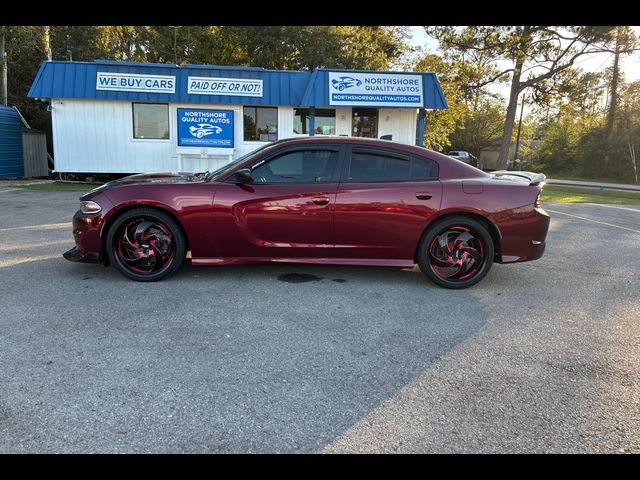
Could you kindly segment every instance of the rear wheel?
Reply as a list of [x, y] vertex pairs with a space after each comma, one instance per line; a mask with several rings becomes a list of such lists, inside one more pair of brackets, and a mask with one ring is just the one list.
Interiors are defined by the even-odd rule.
[[115, 221], [107, 233], [106, 244], [107, 253], [110, 261], [122, 274], [136, 281], [156, 281], [164, 278], [174, 273], [183, 263], [186, 253], [186, 243], [183, 233], [175, 220], [165, 213], [151, 208], [137, 208], [125, 213]]
[[484, 225], [480, 222], [464, 216], [451, 216], [438, 221], [428, 228], [420, 241], [417, 258], [422, 273], [435, 283], [445, 288], [460, 289], [469, 287], [479, 282], [489, 271], [493, 262], [494, 252], [494, 246], [491, 236]]

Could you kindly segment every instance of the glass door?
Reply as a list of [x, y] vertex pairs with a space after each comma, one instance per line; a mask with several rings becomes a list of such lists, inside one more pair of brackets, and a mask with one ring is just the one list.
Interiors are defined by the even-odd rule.
[[378, 114], [378, 109], [372, 108], [352, 108], [352, 136], [357, 137], [377, 138]]

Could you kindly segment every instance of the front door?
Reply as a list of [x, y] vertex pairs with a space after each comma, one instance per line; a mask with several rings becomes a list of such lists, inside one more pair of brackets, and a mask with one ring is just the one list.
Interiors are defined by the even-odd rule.
[[335, 257], [340, 258], [412, 261], [419, 240], [427, 225], [440, 208], [442, 186], [438, 179], [438, 164], [429, 159], [412, 155], [406, 155], [382, 149], [354, 146], [350, 156], [346, 160], [336, 199], [334, 220], [335, 242]]
[[231, 180], [220, 185], [216, 192], [213, 207], [213, 220], [216, 230], [213, 240], [215, 257], [290, 258], [321, 257], [326, 258], [333, 256], [333, 207], [335, 203], [340, 164], [340, 146], [323, 146], [316, 148], [302, 147], [277, 154], [252, 166], [252, 182], [247, 184], [236, 184]]
[[352, 136], [356, 137], [377, 138], [378, 128], [378, 109], [372, 108], [352, 108]]

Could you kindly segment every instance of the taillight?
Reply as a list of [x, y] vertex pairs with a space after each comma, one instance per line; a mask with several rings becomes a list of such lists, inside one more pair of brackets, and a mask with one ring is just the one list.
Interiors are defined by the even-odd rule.
[[535, 208], [541, 208], [541, 202], [540, 197], [541, 199], [542, 188], [538, 193], [534, 203]]

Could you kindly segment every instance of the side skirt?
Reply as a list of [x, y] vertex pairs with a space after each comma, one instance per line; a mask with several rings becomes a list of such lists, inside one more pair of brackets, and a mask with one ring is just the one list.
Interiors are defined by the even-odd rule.
[[198, 266], [211, 265], [236, 265], [249, 264], [272, 263], [318, 264], [337, 265], [372, 266], [402, 267], [404, 268], [413, 267], [415, 263], [413, 259], [372, 259], [350, 258], [282, 258], [260, 257], [223, 257], [219, 258], [192, 258], [192, 265]]

